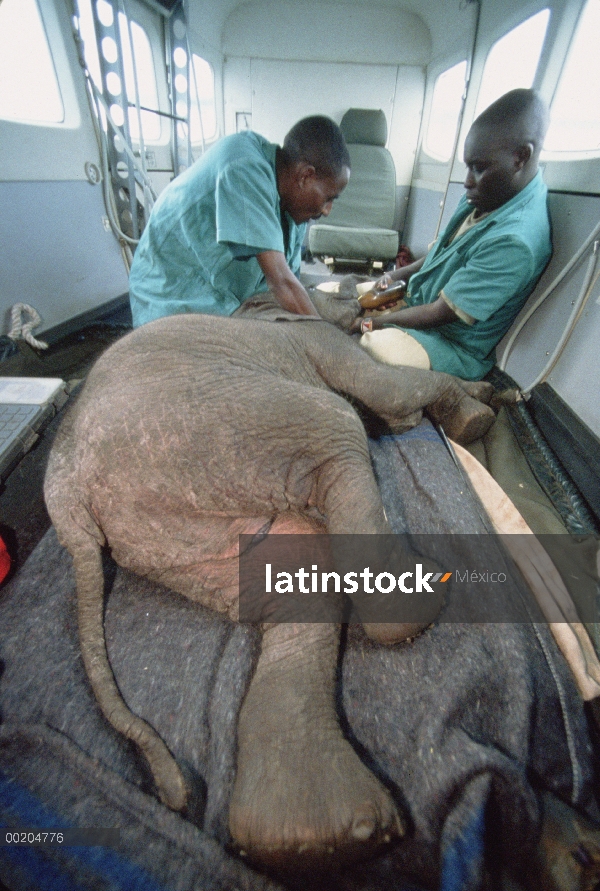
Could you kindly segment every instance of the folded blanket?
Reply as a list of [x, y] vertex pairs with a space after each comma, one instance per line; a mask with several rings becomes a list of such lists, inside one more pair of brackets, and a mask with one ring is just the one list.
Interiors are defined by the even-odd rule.
[[[116, 679], [129, 706], [158, 730], [196, 789], [186, 817], [169, 812], [156, 798], [144, 761], [103, 719], [87, 682], [79, 654], [71, 561], [51, 530], [5, 589], [0, 600], [0, 655], [4, 668], [0, 683], [0, 818], [4, 827], [121, 828], [120, 840], [112, 848], [0, 848], [0, 880], [12, 891], [103, 888], [109, 891], [274, 889], [281, 886], [356, 891], [441, 888], [445, 891], [480, 889], [486, 872], [509, 869], [518, 876], [526, 869], [541, 828], [540, 789], [545, 789], [594, 816], [592, 752], [582, 702], [567, 665], [546, 624], [440, 621], [412, 642], [387, 648], [368, 641], [359, 625], [347, 628], [339, 672], [338, 707], [343, 729], [367, 765], [382, 779], [410, 818], [409, 836], [386, 854], [313, 884], [288, 877], [268, 879], [228, 853], [228, 804], [235, 774], [236, 720], [259, 647], [259, 633], [252, 627], [231, 624], [173, 593], [107, 563], [106, 637]], [[416, 431], [371, 441], [372, 457], [390, 523], [397, 532], [486, 535], [490, 528], [435, 430], [425, 421]], [[527, 588], [516, 572], [510, 590], [525, 598]]]

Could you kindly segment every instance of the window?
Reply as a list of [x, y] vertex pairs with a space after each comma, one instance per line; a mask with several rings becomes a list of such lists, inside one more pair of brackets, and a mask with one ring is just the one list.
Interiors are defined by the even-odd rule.
[[205, 60], [196, 54], [192, 54], [193, 69], [190, 73], [191, 82], [190, 87], [190, 134], [192, 145], [213, 140], [217, 134], [214, 75], [211, 65]]
[[545, 143], [545, 150], [578, 152], [592, 151], [600, 155], [600, 54], [598, 50], [600, 38], [600, 0], [588, 0], [577, 27], [551, 108], [551, 121]]
[[64, 108], [53, 63], [44, 28], [35, 0], [0, 0], [0, 118], [25, 122], [58, 123], [64, 121]]
[[[148, 109], [158, 109], [158, 93], [151, 46], [147, 33], [137, 22], [131, 20], [131, 39], [127, 19], [123, 13], [119, 13], [118, 19], [127, 102], [134, 104], [128, 111], [130, 133], [132, 140], [139, 140], [139, 126], [136, 105], [136, 82], [139, 93], [139, 105]], [[102, 90], [101, 69], [92, 13], [91, 0], [78, 0], [80, 28], [86, 62], [96, 87]], [[123, 125], [123, 112], [120, 105], [122, 88], [119, 76], [115, 71], [111, 71], [107, 78], [108, 103], [115, 123], [119, 126]], [[147, 110], [140, 113], [144, 143], [160, 141], [161, 131], [160, 117]], [[97, 15], [104, 27], [110, 27], [114, 20], [113, 6], [106, 0], [97, 0]], [[100, 52], [109, 63], [117, 62], [118, 49], [114, 40], [108, 36], [101, 41]]]
[[550, 9], [544, 9], [523, 22], [499, 39], [492, 47], [487, 57], [478, 96], [475, 114], [476, 117], [504, 93], [517, 88], [530, 88], [533, 84], [550, 16]]
[[464, 90], [467, 67], [466, 61], [462, 61], [439, 75], [435, 82], [427, 131], [424, 143], [424, 149], [427, 154], [438, 161], [445, 162], [449, 161], [452, 156]]
[[[119, 12], [119, 23], [127, 99], [130, 103], [135, 103], [136, 91], [136, 81], [139, 94], [139, 105], [149, 109], [158, 109], [158, 94], [152, 52], [149, 39], [143, 28], [135, 22], [131, 21], [131, 42], [126, 17]], [[141, 111], [141, 124], [145, 142], [159, 140], [161, 134], [160, 117], [147, 111]], [[129, 108], [129, 126], [132, 139], [139, 139], [139, 130], [137, 108]]]

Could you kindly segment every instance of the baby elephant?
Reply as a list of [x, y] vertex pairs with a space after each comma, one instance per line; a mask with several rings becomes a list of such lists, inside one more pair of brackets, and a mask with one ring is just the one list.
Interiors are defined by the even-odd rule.
[[[149, 763], [162, 801], [175, 810], [185, 808], [187, 791], [177, 764], [155, 731], [126, 708], [112, 675], [104, 641], [101, 549], [107, 544], [119, 565], [167, 586], [233, 620], [238, 616], [238, 536], [283, 533], [383, 533], [390, 532], [370, 462], [365, 429], [350, 400], [382, 418], [396, 432], [417, 425], [424, 409], [457, 441], [467, 442], [485, 434], [495, 415], [481, 400], [491, 397], [490, 385], [462, 382], [445, 374], [382, 365], [368, 356], [351, 338], [328, 322], [310, 318], [294, 322], [187, 315], [165, 318], [139, 328], [118, 341], [97, 361], [59, 430], [50, 457], [45, 483], [46, 503], [61, 542], [71, 553], [76, 573], [80, 641], [85, 667], [101, 708], [112, 725], [140, 746]], [[343, 735], [335, 715], [334, 693], [340, 624], [264, 624], [260, 658], [239, 717], [237, 774], [230, 809], [230, 830], [236, 844], [255, 862], [266, 865], [332, 863], [369, 854], [404, 831], [391, 795], [362, 763]], [[366, 630], [379, 640], [397, 640], [416, 629], [399, 627], [394, 631], [374, 625]]]

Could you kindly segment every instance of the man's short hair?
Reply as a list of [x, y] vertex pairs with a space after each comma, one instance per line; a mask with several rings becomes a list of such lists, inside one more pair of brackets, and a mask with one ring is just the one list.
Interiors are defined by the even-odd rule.
[[536, 155], [541, 151], [548, 126], [549, 117], [547, 104], [535, 90], [520, 88], [506, 93], [484, 110], [475, 120], [473, 126], [496, 130], [503, 138], [503, 141], [516, 145], [532, 142]]
[[284, 139], [283, 148], [287, 163], [292, 164], [302, 161], [313, 165], [319, 175], [337, 177], [342, 172], [342, 168], [351, 166], [349, 154], [342, 132], [336, 123], [326, 116], [317, 115], [304, 118], [294, 125]]

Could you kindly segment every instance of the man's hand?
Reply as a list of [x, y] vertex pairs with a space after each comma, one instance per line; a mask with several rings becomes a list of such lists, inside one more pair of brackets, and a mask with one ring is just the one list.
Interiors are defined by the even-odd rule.
[[376, 281], [374, 286], [374, 290], [379, 290], [383, 291], [390, 287], [394, 284], [394, 280], [392, 277], [392, 273], [386, 273]]
[[389, 272], [380, 277], [375, 283], [374, 290], [384, 290], [390, 287], [400, 280], [408, 281], [412, 275], [420, 270], [426, 257], [422, 257], [412, 263]]
[[320, 316], [318, 312], [310, 299], [309, 295], [291, 270], [283, 253], [276, 251], [266, 251], [257, 255], [257, 259], [270, 290], [283, 309], [295, 314]]

